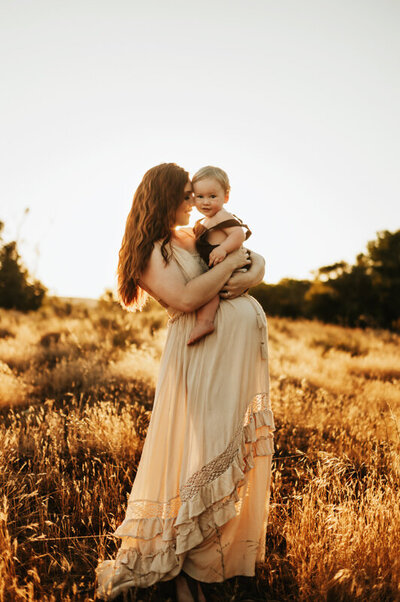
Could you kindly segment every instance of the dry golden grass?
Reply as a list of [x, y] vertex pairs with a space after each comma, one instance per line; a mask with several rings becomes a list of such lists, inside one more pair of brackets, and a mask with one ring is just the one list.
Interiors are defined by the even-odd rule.
[[[94, 599], [94, 571], [98, 560], [116, 552], [118, 543], [109, 535], [122, 520], [148, 424], [158, 363], [165, 336], [165, 315], [153, 305], [140, 315], [132, 315], [104, 302], [95, 308], [57, 303], [31, 315], [1, 311], [0, 322], [0, 601], [90, 601]], [[207, 600], [400, 601], [400, 381], [399, 336], [387, 332], [353, 330], [306, 321], [294, 321], [270, 318], [270, 341], [272, 400], [277, 424], [272, 501], [266, 544], [266, 560], [254, 580], [240, 578], [207, 588]], [[173, 588], [170, 583], [131, 593], [131, 600], [171, 600]]]

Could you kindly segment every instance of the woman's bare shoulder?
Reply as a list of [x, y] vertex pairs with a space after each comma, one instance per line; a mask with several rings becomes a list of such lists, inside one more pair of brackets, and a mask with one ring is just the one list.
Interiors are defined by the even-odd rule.
[[185, 291], [185, 281], [181, 271], [175, 259], [175, 249], [171, 245], [167, 245], [167, 260], [165, 260], [161, 250], [162, 243], [155, 243], [148, 262], [140, 277], [140, 286], [165, 307], [174, 307], [179, 310], [181, 306], [182, 296]]
[[[160, 296], [157, 290], [159, 284], [167, 277], [172, 278], [175, 276], [174, 271], [174, 262], [169, 261], [165, 261], [164, 256], [161, 249], [162, 245], [162, 241], [155, 241], [153, 248], [146, 266], [142, 273], [141, 273], [139, 285], [158, 301], [160, 301]], [[167, 248], [167, 255], [171, 256], [171, 250]]]

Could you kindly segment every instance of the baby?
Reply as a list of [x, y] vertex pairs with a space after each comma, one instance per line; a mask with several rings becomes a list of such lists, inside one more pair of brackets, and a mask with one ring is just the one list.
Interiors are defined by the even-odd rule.
[[[239, 248], [242, 244], [251, 234], [250, 229], [237, 218], [225, 210], [223, 206], [229, 199], [230, 185], [227, 174], [221, 168], [206, 166], [198, 171], [192, 179], [196, 208], [206, 217], [197, 221], [194, 227], [197, 251], [210, 268], [222, 261], [227, 254]], [[219, 305], [219, 294], [197, 311], [196, 323], [189, 336], [188, 345], [192, 345], [205, 336], [214, 331], [214, 318]], [[245, 272], [250, 266], [246, 266], [240, 270]]]

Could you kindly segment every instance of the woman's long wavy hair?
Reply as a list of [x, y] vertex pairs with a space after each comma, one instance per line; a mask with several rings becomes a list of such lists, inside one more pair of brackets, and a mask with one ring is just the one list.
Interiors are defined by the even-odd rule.
[[177, 209], [184, 199], [184, 189], [190, 176], [184, 169], [173, 163], [165, 163], [152, 168], [146, 172], [134, 195], [131, 209], [128, 215], [124, 234], [119, 255], [119, 260], [117, 273], [118, 279], [118, 293], [121, 304], [127, 309], [134, 311], [142, 309], [148, 295], [139, 285], [139, 279], [145, 269], [156, 241], [162, 240], [161, 252], [166, 264], [170, 258], [166, 245], [170, 241]]

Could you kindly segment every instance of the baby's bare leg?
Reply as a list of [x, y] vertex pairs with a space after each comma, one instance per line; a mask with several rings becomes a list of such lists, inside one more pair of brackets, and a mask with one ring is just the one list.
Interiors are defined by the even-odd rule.
[[214, 331], [214, 318], [219, 305], [219, 295], [216, 295], [212, 300], [197, 310], [196, 319], [196, 323], [190, 334], [187, 344], [192, 345], [205, 336]]

